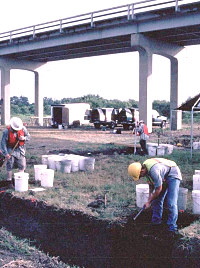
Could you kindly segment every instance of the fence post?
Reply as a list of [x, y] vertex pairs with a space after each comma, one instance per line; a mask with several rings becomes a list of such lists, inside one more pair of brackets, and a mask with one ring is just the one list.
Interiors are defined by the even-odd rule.
[[12, 43], [12, 31], [10, 31], [10, 43]]
[[179, 12], [180, 10], [180, 8], [178, 4], [178, 0], [175, 0], [175, 12]]
[[91, 27], [94, 27], [93, 17], [93, 13], [91, 13]]
[[62, 33], [63, 32], [62, 27], [62, 18], [60, 21], [60, 33]]
[[35, 26], [33, 26], [33, 40], [35, 37]]
[[132, 4], [132, 15], [131, 16], [133, 20], [135, 18], [134, 9], [134, 4]]
[[126, 6], [128, 7], [127, 20], [131, 19], [130, 18], [130, 5]]

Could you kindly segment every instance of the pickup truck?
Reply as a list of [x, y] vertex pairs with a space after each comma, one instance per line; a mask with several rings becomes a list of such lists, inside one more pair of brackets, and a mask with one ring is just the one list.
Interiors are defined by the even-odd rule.
[[161, 128], [165, 128], [167, 123], [167, 117], [163, 116], [160, 115], [156, 110], [152, 110], [152, 125], [155, 126], [160, 126]]
[[118, 116], [118, 124], [120, 124], [122, 125], [124, 130], [130, 130], [128, 129], [133, 128], [137, 125], [139, 121], [139, 113], [138, 109], [134, 108], [124, 108], [120, 110]]
[[111, 129], [114, 129], [117, 125], [117, 123], [118, 109], [110, 108], [95, 108], [97, 109], [92, 109], [90, 113], [90, 123], [93, 123], [95, 128], [98, 129], [100, 129], [101, 126], [107, 126]]

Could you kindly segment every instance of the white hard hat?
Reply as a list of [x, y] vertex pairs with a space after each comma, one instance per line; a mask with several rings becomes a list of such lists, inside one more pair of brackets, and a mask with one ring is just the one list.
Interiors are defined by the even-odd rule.
[[144, 120], [140, 120], [139, 123], [144, 123]]
[[21, 119], [17, 117], [12, 117], [10, 121], [10, 125], [12, 128], [13, 129], [17, 131], [21, 130], [23, 126], [23, 123]]

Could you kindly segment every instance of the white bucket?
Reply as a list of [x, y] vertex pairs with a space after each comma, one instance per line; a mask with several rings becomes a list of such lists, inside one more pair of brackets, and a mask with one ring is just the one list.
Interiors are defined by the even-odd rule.
[[196, 214], [200, 214], [200, 190], [194, 190], [192, 191], [193, 207], [193, 213]]
[[187, 198], [188, 190], [189, 189], [180, 187], [179, 189], [178, 202], [177, 201], [178, 209], [181, 210], [186, 210], [187, 206]]
[[148, 152], [148, 155], [151, 156], [156, 156], [156, 147], [154, 146], [148, 146], [148, 150], [147, 148]]
[[62, 125], [58, 125], [58, 129], [60, 130], [64, 128], [63, 127]]
[[87, 158], [83, 156], [79, 156], [79, 170], [84, 171], [85, 169], [85, 158]]
[[61, 160], [61, 170], [59, 170], [63, 173], [70, 173], [71, 171], [71, 166], [72, 160], [68, 159], [65, 159]]
[[68, 154], [70, 155], [65, 155], [65, 159], [71, 160], [71, 172], [75, 172], [79, 171], [79, 157], [78, 155]]
[[166, 149], [165, 147], [166, 154], [172, 154], [174, 147], [173, 145], [167, 144], [166, 145]]
[[54, 175], [54, 170], [50, 169], [44, 169], [41, 173], [41, 186], [44, 187], [53, 187]]
[[45, 164], [41, 165], [34, 165], [34, 169], [35, 179], [36, 181], [40, 181], [41, 179], [41, 172], [43, 169], [47, 169], [47, 165], [43, 165]]
[[55, 160], [55, 166], [57, 171], [61, 171], [61, 161], [63, 160], [59, 159], [57, 160]]
[[15, 187], [15, 191], [23, 192], [24, 191], [28, 191], [28, 184], [29, 174], [27, 173], [21, 172], [17, 172], [19, 173], [14, 173]]
[[94, 170], [95, 158], [91, 157], [85, 157], [84, 161], [85, 167], [85, 171], [93, 171]]
[[51, 169], [56, 170], [56, 161], [60, 160], [60, 156], [56, 155], [52, 155], [48, 157], [48, 168]]
[[48, 159], [49, 155], [42, 155], [42, 164], [44, 165], [48, 165]]
[[200, 174], [195, 174], [197, 175], [193, 175], [193, 190], [200, 190]]
[[165, 147], [163, 146], [158, 146], [156, 150], [156, 155], [161, 156], [165, 155]]
[[140, 184], [136, 185], [136, 205], [140, 208], [142, 208], [147, 201], [148, 201], [149, 193], [149, 185], [147, 184]]

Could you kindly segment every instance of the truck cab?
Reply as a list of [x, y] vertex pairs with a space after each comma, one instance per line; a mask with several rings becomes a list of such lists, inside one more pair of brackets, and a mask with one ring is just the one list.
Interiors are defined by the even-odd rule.
[[167, 117], [163, 116], [162, 116], [157, 112], [159, 111], [153, 110], [152, 111], [152, 125], [155, 126], [160, 126], [161, 128], [165, 128], [167, 123]]

